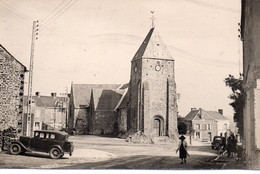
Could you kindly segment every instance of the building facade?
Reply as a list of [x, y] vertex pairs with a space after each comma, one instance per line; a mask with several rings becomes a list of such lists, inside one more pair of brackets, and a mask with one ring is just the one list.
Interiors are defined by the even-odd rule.
[[176, 87], [174, 69], [174, 60], [167, 49], [158, 32], [152, 27], [143, 42], [131, 61], [131, 73], [129, 89], [129, 101], [130, 113], [128, 123], [128, 127], [137, 131], [142, 131], [145, 135], [160, 136], [172, 136], [176, 137], [178, 132], [177, 123], [177, 108]]
[[193, 140], [201, 142], [210, 142], [212, 141], [214, 136], [221, 136], [226, 137], [230, 135], [230, 120], [222, 115], [224, 113], [223, 112], [220, 108], [219, 112], [215, 111], [206, 111], [200, 108], [201, 109], [192, 108], [185, 118], [185, 121], [190, 123], [186, 125], [191, 125], [192, 130], [188, 132], [190, 132]]
[[[61, 97], [57, 97], [55, 92], [50, 94], [52, 95], [48, 96], [41, 96], [39, 91], [33, 96], [32, 97], [32, 114], [31, 121], [31, 131], [38, 130], [65, 130], [67, 126], [67, 107], [69, 102], [69, 98], [65, 96]], [[27, 96], [25, 96], [24, 99], [24, 106], [25, 110], [24, 119], [25, 121], [27, 118], [26, 114], [27, 112]]]
[[23, 106], [24, 86], [24, 82], [26, 67], [22, 64], [16, 59], [0, 44], [0, 131], [12, 127], [19, 130], [17, 131], [22, 131]]
[[241, 28], [241, 39], [243, 42], [243, 67], [244, 85], [244, 89], [246, 96], [245, 104], [243, 122], [244, 120], [244, 127], [243, 144], [246, 150], [246, 161], [249, 168], [260, 168], [260, 134], [256, 134], [260, 132], [260, 32], [260, 0], [242, 0], [242, 5]]

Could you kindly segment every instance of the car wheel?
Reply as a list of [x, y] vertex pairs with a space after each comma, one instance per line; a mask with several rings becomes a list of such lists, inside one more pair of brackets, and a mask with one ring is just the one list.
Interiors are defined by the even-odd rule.
[[17, 155], [21, 153], [21, 146], [18, 144], [11, 144], [10, 147], [10, 153], [14, 155]]
[[51, 149], [49, 153], [51, 158], [53, 159], [57, 159], [62, 157], [62, 153], [61, 153], [60, 149], [54, 147], [54, 148]]

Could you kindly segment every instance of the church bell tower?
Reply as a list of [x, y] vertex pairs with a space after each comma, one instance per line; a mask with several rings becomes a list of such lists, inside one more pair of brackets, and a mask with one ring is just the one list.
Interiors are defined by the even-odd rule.
[[176, 137], [178, 132], [177, 125], [177, 104], [176, 87], [174, 69], [174, 60], [167, 49], [167, 48], [159, 34], [152, 23], [152, 27], [131, 61], [131, 73], [129, 89], [130, 94], [129, 103], [130, 110], [128, 124], [128, 128], [143, 132], [144, 135], [155, 136], [165, 136]]

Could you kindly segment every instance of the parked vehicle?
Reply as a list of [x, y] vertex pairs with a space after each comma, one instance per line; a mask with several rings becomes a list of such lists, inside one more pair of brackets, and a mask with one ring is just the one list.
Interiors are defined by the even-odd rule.
[[26, 152], [30, 152], [35, 151], [49, 153], [49, 156], [54, 159], [62, 158], [64, 155], [64, 153], [69, 153], [70, 157], [72, 155], [74, 148], [74, 147], [73, 143], [68, 141], [68, 134], [64, 132], [47, 130], [36, 130], [38, 131], [34, 131], [33, 137], [24, 136], [20, 136], [18, 140], [16, 141], [11, 142], [9, 149], [9, 152], [14, 155], [23, 154]]
[[224, 137], [218, 136], [214, 136], [213, 140], [211, 144], [212, 149], [217, 149], [218, 150], [226, 146], [226, 138]]

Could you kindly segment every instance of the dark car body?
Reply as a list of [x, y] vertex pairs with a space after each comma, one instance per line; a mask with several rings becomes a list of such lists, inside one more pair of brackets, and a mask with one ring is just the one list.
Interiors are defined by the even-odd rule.
[[59, 158], [63, 157], [64, 153], [69, 153], [71, 157], [74, 147], [73, 143], [68, 141], [68, 134], [64, 132], [48, 130], [36, 130], [38, 131], [34, 131], [33, 137], [23, 136], [19, 137], [19, 140], [15, 141], [12, 142], [9, 148], [10, 153], [15, 155], [27, 152], [35, 151], [49, 153], [51, 158]]
[[213, 140], [211, 144], [212, 149], [217, 149], [218, 151], [221, 147], [222, 148], [226, 146], [226, 138], [224, 137], [218, 136], [214, 136]]

